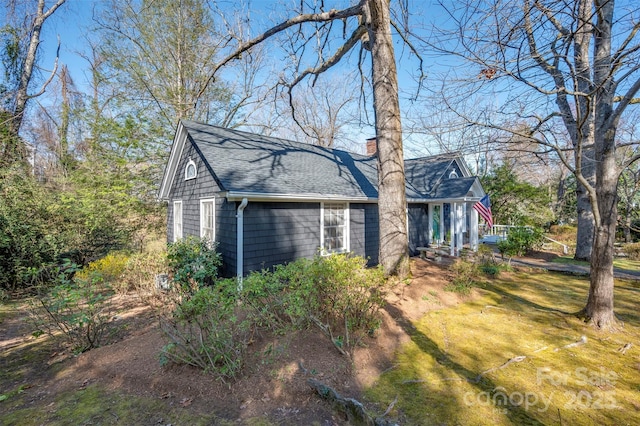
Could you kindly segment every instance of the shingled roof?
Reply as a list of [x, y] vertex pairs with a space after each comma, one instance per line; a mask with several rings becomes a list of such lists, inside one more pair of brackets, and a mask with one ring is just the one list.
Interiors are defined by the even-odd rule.
[[[211, 172], [223, 191], [239, 194], [290, 196], [294, 198], [377, 200], [377, 161], [375, 157], [361, 155], [338, 150], [189, 121], [181, 121], [159, 193], [161, 199], [167, 199], [172, 181], [175, 177], [177, 163], [185, 143], [191, 143], [199, 153], [207, 168]], [[476, 178], [443, 179], [443, 175], [455, 159], [440, 156], [406, 160], [407, 199], [455, 198], [466, 196]], [[180, 132], [186, 132], [186, 137], [180, 137]]]

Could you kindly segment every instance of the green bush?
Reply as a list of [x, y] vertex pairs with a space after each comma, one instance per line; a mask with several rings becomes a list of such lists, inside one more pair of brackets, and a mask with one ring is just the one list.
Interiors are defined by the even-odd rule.
[[315, 287], [312, 278], [308, 272], [312, 261], [303, 258], [287, 264], [275, 266], [272, 272], [267, 270], [253, 272], [243, 279], [243, 289], [241, 294], [242, 302], [256, 325], [279, 333], [285, 332], [291, 327], [295, 329], [306, 326], [309, 321], [309, 312], [314, 302]]
[[218, 271], [223, 262], [220, 254], [216, 252], [216, 245], [211, 243], [205, 239], [190, 236], [176, 242], [169, 244], [167, 258], [169, 271], [173, 281], [181, 292], [188, 294], [196, 292], [201, 286], [213, 284], [218, 275]]
[[478, 248], [476, 259], [475, 263], [478, 265], [480, 271], [492, 278], [498, 277], [501, 271], [510, 269], [509, 265], [502, 262], [498, 261], [493, 250], [489, 245], [481, 244]]
[[521, 256], [533, 249], [540, 246], [543, 240], [543, 233], [540, 228], [520, 227], [515, 227], [510, 229], [507, 239], [498, 242], [497, 246], [502, 255], [510, 258], [514, 256]]
[[50, 210], [48, 194], [34, 179], [21, 168], [14, 169], [0, 169], [0, 288], [11, 290], [21, 289], [36, 283], [41, 270], [46, 266], [55, 262], [64, 245], [64, 241], [58, 231], [57, 220]]
[[56, 280], [57, 284], [46, 293], [38, 297], [30, 312], [32, 321], [36, 328], [35, 335], [46, 333], [54, 337], [61, 337], [69, 344], [74, 353], [81, 353], [99, 346], [104, 343], [109, 323], [113, 317], [110, 311], [107, 301], [111, 292], [109, 287], [103, 283], [103, 277], [98, 273], [93, 272], [81, 277], [71, 277], [78, 269], [77, 265], [69, 264], [64, 266], [64, 270], [60, 270]]
[[242, 368], [251, 323], [238, 317], [236, 304], [237, 300], [234, 280], [227, 280], [214, 287], [202, 287], [194, 292], [191, 297], [181, 300], [172, 315], [163, 317], [161, 321], [161, 328], [169, 339], [170, 343], [161, 350], [161, 362], [171, 361], [195, 366], [213, 374], [224, 380], [234, 378]]
[[[271, 271], [253, 272], [243, 280], [242, 290], [238, 291], [236, 279], [217, 280], [214, 286], [204, 286], [191, 275], [193, 267], [186, 269], [182, 276], [186, 276], [189, 284], [188, 293], [178, 293], [172, 313], [161, 318], [161, 325], [170, 342], [162, 349], [161, 360], [195, 365], [225, 380], [236, 377], [243, 363], [249, 331], [264, 330], [280, 333], [306, 327], [310, 324], [316, 324], [326, 333], [341, 352], [348, 355], [348, 349], [355, 346], [365, 334], [374, 331], [380, 325], [379, 310], [383, 305], [386, 282], [381, 268], [367, 269], [365, 258], [345, 255], [332, 255], [300, 260], [276, 267]], [[190, 243], [182, 246], [174, 258], [193, 259], [200, 247]], [[188, 261], [186, 265], [202, 265]], [[212, 277], [203, 273], [201, 277]]]
[[385, 283], [384, 274], [381, 267], [366, 269], [367, 260], [359, 256], [339, 255], [333, 255], [325, 257], [315, 257], [311, 271], [317, 293], [315, 306], [318, 315], [323, 316], [326, 322], [337, 328], [342, 324], [344, 324], [346, 334], [356, 331], [372, 332], [378, 328], [380, 324], [378, 315], [379, 309], [384, 305]]
[[244, 279], [242, 296], [243, 306], [247, 307], [256, 324], [278, 332], [285, 332], [288, 327], [300, 328], [314, 322], [324, 330], [337, 346], [347, 348], [356, 344], [365, 333], [370, 333], [379, 327], [379, 309], [383, 306], [386, 282], [381, 268], [366, 268], [366, 259], [356, 256], [344, 255], [316, 256], [313, 260], [303, 259], [274, 268], [273, 272], [265, 271], [252, 273]]

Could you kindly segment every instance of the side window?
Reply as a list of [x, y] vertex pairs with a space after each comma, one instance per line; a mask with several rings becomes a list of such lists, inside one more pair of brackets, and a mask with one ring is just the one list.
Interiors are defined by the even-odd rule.
[[213, 199], [200, 200], [200, 235], [203, 239], [207, 239], [210, 243], [211, 242], [215, 241], [215, 200]]
[[183, 235], [183, 228], [182, 201], [175, 201], [173, 204], [173, 225], [174, 231], [173, 238], [174, 242], [182, 239]]
[[339, 253], [349, 251], [349, 240], [348, 236], [349, 232], [349, 212], [347, 203], [323, 203], [321, 209], [321, 244], [323, 253]]
[[194, 161], [190, 159], [185, 168], [185, 180], [188, 180], [196, 178], [197, 174], [197, 169]]

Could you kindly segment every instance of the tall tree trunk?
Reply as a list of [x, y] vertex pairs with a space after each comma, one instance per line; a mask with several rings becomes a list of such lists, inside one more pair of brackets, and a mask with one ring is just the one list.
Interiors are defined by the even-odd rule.
[[631, 213], [630, 209], [627, 204], [627, 206], [625, 209], [624, 233], [624, 238], [626, 243], [632, 243], [631, 228]]
[[[577, 200], [577, 214], [578, 218], [577, 225], [577, 234], [576, 249], [574, 259], [588, 261], [591, 259], [592, 251], [592, 247], [594, 243], [595, 228], [594, 215], [588, 190], [579, 182], [577, 182], [576, 194]], [[592, 160], [585, 159], [585, 155], [583, 153], [582, 166], [582, 174], [591, 184], [595, 188], [595, 166]]]
[[372, 53], [372, 72], [377, 144], [379, 184], [378, 195], [380, 240], [379, 261], [387, 275], [407, 276], [409, 272], [409, 263], [406, 208], [404, 164], [396, 64], [390, 26], [390, 11], [389, 0], [370, 0], [367, 5], [369, 15], [367, 21]]
[[55, 68], [50, 79], [47, 81], [38, 94], [34, 95], [30, 95], [28, 91], [37, 59], [37, 53], [40, 42], [40, 36], [43, 24], [66, 0], [59, 0], [47, 10], [45, 12], [45, 0], [38, 0], [36, 15], [31, 24], [30, 31], [30, 38], [25, 55], [22, 69], [15, 97], [15, 105], [11, 119], [8, 126], [10, 133], [13, 137], [11, 140], [15, 145], [8, 151], [9, 155], [13, 155], [15, 158], [5, 158], [4, 161], [26, 161], [27, 152], [25, 144], [18, 136], [20, 131], [29, 99], [43, 93], [46, 86], [51, 80], [55, 72]]
[[617, 219], [617, 190], [618, 176], [614, 154], [615, 150], [610, 148], [615, 147], [615, 129], [609, 129], [603, 137], [599, 151], [597, 168], [598, 186], [597, 196], [598, 212], [596, 216], [597, 223], [591, 259], [590, 286], [587, 303], [582, 313], [584, 317], [594, 324], [597, 328], [609, 328], [615, 324], [614, 307], [614, 280], [613, 269], [614, 247]]
[[71, 163], [71, 156], [69, 150], [69, 143], [68, 139], [70, 116], [70, 86], [72, 82], [66, 66], [62, 66], [60, 74], [62, 103], [61, 108], [60, 125], [58, 130], [59, 146], [59, 152], [58, 157], [59, 165], [63, 175], [67, 175], [70, 169]]
[[616, 132], [619, 116], [613, 110], [615, 85], [611, 75], [612, 63], [611, 45], [614, 4], [614, 0], [595, 0], [597, 11], [597, 34], [594, 45], [594, 82], [597, 88], [595, 100], [595, 144], [596, 176], [597, 182], [595, 198], [594, 213], [596, 229], [591, 259], [590, 288], [587, 303], [582, 313], [593, 324], [599, 328], [606, 329], [615, 325], [614, 307], [614, 287], [613, 264], [614, 247], [617, 218], [617, 190], [619, 171], [616, 162]]
[[[575, 36], [574, 47], [575, 78], [579, 95], [575, 96], [576, 104], [575, 119], [573, 124], [575, 133], [572, 137], [574, 145], [574, 153], [576, 168], [576, 172], [582, 175], [593, 189], [596, 185], [594, 157], [594, 138], [595, 134], [594, 121], [595, 108], [593, 103], [587, 94], [593, 92], [592, 72], [590, 53], [593, 28], [592, 18], [593, 0], [581, 0], [578, 6], [578, 29]], [[574, 258], [578, 260], [590, 260], [594, 238], [595, 223], [590, 196], [587, 188], [578, 180], [576, 189], [578, 222], [576, 251]]]

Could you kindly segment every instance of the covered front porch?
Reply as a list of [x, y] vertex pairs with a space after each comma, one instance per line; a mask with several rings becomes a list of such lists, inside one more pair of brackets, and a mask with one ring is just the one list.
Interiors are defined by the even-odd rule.
[[479, 213], [472, 207], [483, 198], [486, 194], [477, 176], [470, 176], [468, 171], [461, 161], [452, 161], [441, 172], [421, 175], [414, 172], [412, 176], [412, 185], [407, 187], [407, 217], [410, 255], [416, 255], [420, 252], [419, 248], [438, 248], [440, 252], [445, 246], [450, 256], [459, 256], [464, 247], [474, 251], [478, 250], [479, 236]]
[[466, 197], [459, 199], [435, 200], [425, 203], [410, 203], [408, 208], [409, 238], [410, 251], [412, 255], [418, 254], [421, 248], [427, 247], [447, 251], [450, 256], [459, 256], [463, 249], [467, 248], [473, 251], [477, 251], [480, 237], [480, 231], [478, 213], [472, 206], [482, 197]]

